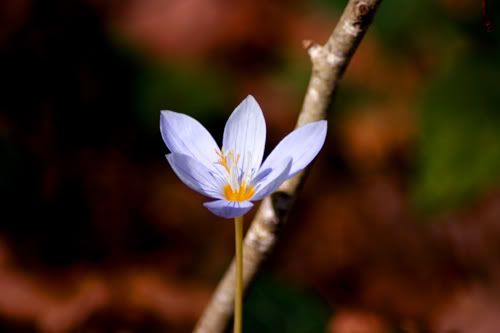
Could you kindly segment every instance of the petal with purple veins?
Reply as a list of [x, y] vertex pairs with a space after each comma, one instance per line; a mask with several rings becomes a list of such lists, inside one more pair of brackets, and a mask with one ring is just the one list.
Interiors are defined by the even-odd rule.
[[224, 200], [218, 200], [204, 203], [204, 206], [217, 216], [225, 218], [230, 219], [242, 216], [246, 213], [253, 207], [253, 203], [249, 201], [236, 202]]
[[165, 156], [176, 174], [181, 180], [185, 184], [192, 189], [206, 196], [219, 199], [223, 197], [222, 189], [223, 187], [221, 180], [214, 176], [212, 171], [207, 168], [198, 161], [191, 157], [183, 154], [172, 153]]
[[274, 167], [269, 174], [262, 178], [255, 184], [256, 192], [250, 200], [260, 200], [267, 196], [276, 190], [285, 180], [289, 178], [289, 175], [292, 164], [293, 163], [291, 157], [282, 161], [285, 162], [275, 166]]
[[238, 169], [257, 170], [262, 161], [266, 137], [266, 124], [260, 107], [256, 101], [252, 96], [247, 96], [236, 108], [230, 116], [225, 126], [223, 138], [223, 147], [226, 152], [232, 151], [239, 155], [238, 164]]
[[292, 164], [288, 177], [292, 177], [303, 169], [316, 157], [323, 145], [326, 137], [327, 127], [327, 123], [324, 119], [320, 121], [305, 125], [295, 130], [289, 134], [276, 146], [263, 163], [260, 170], [265, 170], [285, 163], [286, 159], [290, 157], [292, 158]]
[[207, 168], [214, 171], [217, 170], [216, 165], [218, 158], [217, 154], [219, 148], [212, 136], [199, 122], [189, 116], [171, 111], [162, 111], [160, 119], [160, 128], [162, 137], [167, 147], [172, 153], [188, 155], [202, 164]]

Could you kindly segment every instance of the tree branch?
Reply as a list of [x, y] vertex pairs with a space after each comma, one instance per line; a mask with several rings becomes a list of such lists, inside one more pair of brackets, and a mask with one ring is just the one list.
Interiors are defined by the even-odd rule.
[[[312, 63], [312, 72], [302, 108], [297, 121], [297, 127], [326, 118], [326, 112], [344, 72], [357, 47], [371, 22], [381, 0], [350, 0], [334, 30], [325, 45], [308, 45], [308, 50]], [[243, 281], [245, 288], [252, 281], [262, 262], [272, 249], [277, 239], [279, 228], [284, 223], [303, 184], [305, 171], [285, 182], [274, 194], [263, 201], [257, 213], [245, 238], [243, 256], [244, 266]], [[233, 308], [235, 264], [233, 260], [206, 308], [194, 331], [196, 333], [222, 333], [233, 312]]]

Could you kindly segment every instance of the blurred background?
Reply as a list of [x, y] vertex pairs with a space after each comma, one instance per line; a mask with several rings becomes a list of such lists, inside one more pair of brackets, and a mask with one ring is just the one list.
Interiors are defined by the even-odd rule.
[[[0, 3], [0, 332], [77, 332], [190, 332], [233, 255], [233, 225], [210, 214], [201, 204], [206, 200], [180, 183], [164, 159], [166, 150], [159, 133], [159, 111], [164, 108], [188, 114], [202, 122], [220, 142], [226, 117], [248, 93], [255, 96], [263, 108], [268, 128], [267, 152], [294, 127], [312, 66], [301, 43], [306, 38], [322, 44], [331, 32], [346, 2], [338, 0], [237, 0], [74, 0], [7, 0]], [[281, 238], [245, 300], [245, 332], [329, 333], [452, 332], [498, 333], [500, 323], [500, 90], [499, 3], [490, 0], [484, 16], [481, 0], [384, 0], [368, 33], [349, 67], [329, 116], [329, 135]]]

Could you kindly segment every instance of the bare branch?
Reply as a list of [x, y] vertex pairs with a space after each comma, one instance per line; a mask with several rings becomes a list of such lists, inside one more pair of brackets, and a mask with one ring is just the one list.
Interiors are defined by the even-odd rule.
[[[325, 45], [319, 45], [306, 42], [312, 63], [312, 72], [308, 87], [297, 123], [297, 127], [326, 118], [326, 112], [343, 74], [357, 47], [371, 22], [381, 0], [350, 0], [334, 30]], [[277, 192], [263, 201], [256, 215], [246, 236], [244, 246], [244, 284], [245, 288], [252, 281], [262, 262], [272, 249], [276, 241], [279, 227], [284, 223], [304, 181], [304, 171], [283, 184]], [[233, 312], [234, 282], [234, 259], [231, 265], [220, 282], [210, 302], [206, 308], [194, 331], [196, 333], [218, 333], [223, 332]]]

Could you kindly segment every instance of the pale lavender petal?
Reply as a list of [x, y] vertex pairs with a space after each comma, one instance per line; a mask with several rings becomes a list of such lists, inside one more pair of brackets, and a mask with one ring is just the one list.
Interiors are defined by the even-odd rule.
[[207, 168], [202, 164], [193, 158], [187, 155], [174, 153], [166, 155], [167, 160], [178, 177], [190, 188], [206, 196], [219, 199], [223, 197], [222, 189], [223, 185], [217, 177], [214, 177], [213, 172]]
[[277, 165], [285, 163], [286, 159], [290, 157], [292, 158], [292, 165], [288, 177], [291, 177], [305, 168], [315, 157], [323, 146], [326, 137], [327, 127], [327, 123], [324, 119], [320, 121], [308, 124], [296, 129], [285, 137], [268, 156], [262, 165], [259, 172], [260, 173], [267, 169], [273, 169]]
[[170, 111], [162, 111], [160, 119], [160, 128], [162, 137], [169, 150], [173, 153], [188, 155], [204, 165], [211, 170], [216, 170], [216, 164], [218, 160], [217, 152], [220, 150], [215, 141], [208, 131], [196, 120], [186, 115]]
[[204, 206], [217, 216], [229, 219], [242, 216], [246, 213], [251, 209], [253, 205], [250, 201], [236, 202], [224, 200], [215, 200], [217, 201], [205, 202]]
[[225, 126], [223, 138], [223, 147], [226, 152], [232, 151], [240, 156], [238, 163], [239, 170], [250, 168], [250, 170], [257, 170], [261, 163], [263, 158], [266, 135], [266, 127], [264, 118], [261, 109], [256, 101], [252, 96], [247, 96], [236, 108], [230, 116]]
[[[284, 161], [286, 162], [275, 166], [268, 174], [260, 179], [258, 179], [254, 186], [256, 187], [256, 192], [250, 200], [260, 200], [275, 191], [285, 180], [289, 178], [289, 175], [292, 164], [292, 160], [293, 159], [289, 158]], [[263, 172], [267, 172], [264, 169]]]

